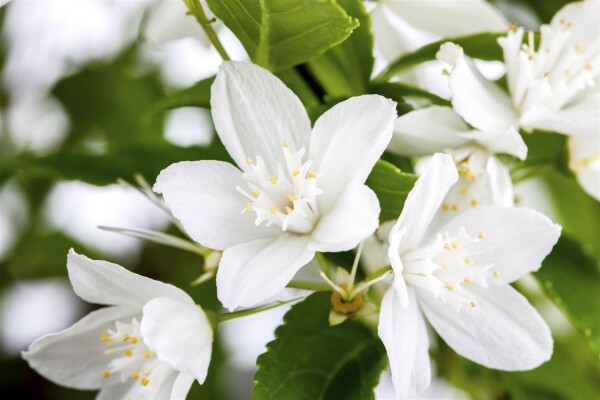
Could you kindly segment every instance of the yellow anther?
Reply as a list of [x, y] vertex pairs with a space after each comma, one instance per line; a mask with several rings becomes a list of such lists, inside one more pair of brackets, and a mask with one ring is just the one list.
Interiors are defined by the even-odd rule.
[[107, 342], [111, 339], [110, 338], [108, 334], [104, 333], [100, 337], [102, 341]]
[[132, 351], [129, 349], [124, 351], [124, 355], [127, 357], [132, 357], [133, 355]]
[[277, 184], [277, 177], [275, 176], [271, 176], [273, 177], [269, 178], [269, 180], [272, 184], [276, 185], [274, 184]]
[[493, 275], [494, 278], [498, 278], [500, 275], [501, 274], [497, 271], [493, 271], [492, 275]]
[[110, 375], [110, 371], [105, 369], [105, 370], [102, 371], [102, 375], [104, 378], [108, 378]]
[[443, 263], [442, 262], [441, 267], [443, 270], [447, 270], [448, 269], [448, 265], [445, 263]]
[[472, 258], [468, 257], [464, 260], [464, 263], [468, 265], [472, 264]]
[[457, 249], [458, 245], [459, 244], [455, 241], [451, 243], [451, 245], [453, 249]]
[[253, 211], [253, 203], [248, 202], [245, 207], [245, 210], [248, 211]]
[[563, 16], [561, 19], [560, 17], [559, 23], [563, 25], [566, 23], [566, 20]]
[[460, 191], [460, 192], [462, 195], [466, 195], [468, 192], [468, 188], [466, 187], [462, 187]]
[[290, 214], [293, 210], [293, 209], [287, 206], [285, 208], [285, 212], [286, 214]]
[[457, 204], [453, 204], [451, 208], [452, 208], [453, 211], [458, 211], [459, 209], [458, 205]]
[[551, 77], [549, 76], [551, 75], [550, 71], [546, 71], [546, 73], [545, 71], [543, 75], [544, 77], [545, 78]]
[[588, 71], [591, 71], [593, 68], [592, 64], [588, 62], [587, 61], [584, 68]]
[[476, 207], [478, 205], [478, 201], [476, 199], [472, 199], [470, 203], [472, 207]]
[[125, 334], [123, 338], [123, 341], [128, 341], [130, 338], [131, 337], [127, 334]]
[[472, 180], [474, 175], [473, 171], [469, 169], [465, 172], [464, 176], [467, 181], [471, 181]]
[[131, 374], [131, 377], [133, 380], [137, 380], [139, 377], [139, 371], [136, 371]]
[[137, 337], [131, 337], [130, 343], [131, 342], [132, 344], [136, 344], [138, 341]]
[[444, 249], [446, 250], [450, 250], [451, 248], [449, 244], [447, 243], [446, 242], [443, 246]]
[[253, 163], [253, 159], [250, 157], [246, 157], [245, 162], [246, 160], [247, 165], [252, 165]]
[[308, 175], [308, 178], [313, 179], [317, 177], [315, 173], [314, 172], [310, 172]]
[[472, 280], [471, 282], [471, 279], [467, 278], [464, 278], [463, 282], [466, 284], [471, 284]]
[[578, 53], [579, 52], [582, 50], [582, 45], [580, 43], [576, 43], [575, 45], [575, 49]]
[[254, 190], [250, 193], [256, 198], [258, 198], [260, 195], [260, 191], [256, 190]]
[[291, 173], [293, 177], [295, 177], [299, 175], [300, 173], [300, 171], [296, 169], [293, 169]]
[[452, 284], [448, 282], [447, 281], [444, 285], [444, 286], [448, 291], [452, 291], [454, 288]]
[[518, 26], [515, 22], [513, 22], [509, 24], [508, 30], [511, 32], [515, 32]]
[[571, 71], [567, 69], [567, 70], [564, 71], [564, 76], [566, 77], [570, 77], [571, 75]]
[[442, 209], [445, 211], [448, 211], [450, 207], [447, 203], [445, 203], [442, 205]]
[[289, 202], [292, 202], [296, 200], [296, 197], [293, 195], [288, 195], [287, 198]]
[[271, 213], [274, 214], [278, 212], [278, 207], [276, 205], [272, 205], [270, 211], [271, 209]]
[[468, 163], [466, 161], [462, 161], [460, 165], [461, 167], [465, 169], [468, 168]]
[[142, 378], [140, 382], [142, 384], [140, 385], [147, 386], [149, 384], [149, 380], [146, 378]]
[[152, 357], [153, 354], [152, 351], [148, 350], [146, 352], [145, 350], [144, 356], [145, 358], [149, 358]]
[[475, 301], [471, 301], [470, 304], [472, 308], [475, 308], [476, 306], [476, 302]]
[[485, 234], [483, 232], [479, 232], [478, 235], [478, 239], [480, 239], [480, 240], [485, 238]]
[[291, 143], [289, 140], [285, 140], [283, 143], [283, 147], [287, 149], [287, 147], [288, 149]]

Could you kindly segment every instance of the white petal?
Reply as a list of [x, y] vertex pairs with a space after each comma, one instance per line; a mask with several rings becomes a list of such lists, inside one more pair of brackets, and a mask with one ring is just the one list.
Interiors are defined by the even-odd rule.
[[270, 72], [254, 64], [243, 62], [224, 62], [221, 66], [211, 90], [211, 110], [217, 132], [223, 143], [234, 160], [241, 169], [247, 168], [246, 157], [261, 156], [270, 170], [276, 171], [277, 161], [283, 161], [283, 143], [287, 140], [291, 141], [290, 149], [297, 150], [308, 145], [311, 130], [310, 121], [303, 106], [298, 97]]
[[478, 264], [494, 264], [494, 270], [500, 272], [500, 277], [491, 281], [499, 283], [512, 282], [526, 274], [539, 269], [543, 260], [550, 252], [558, 240], [561, 232], [561, 227], [553, 222], [544, 215], [534, 210], [523, 208], [511, 208], [489, 205], [468, 210], [460, 214], [442, 228], [440, 232], [448, 232], [451, 236], [456, 234], [463, 226], [469, 235], [476, 236], [481, 232], [485, 235], [480, 244], [481, 248], [490, 248], [494, 251], [484, 252], [473, 256], [474, 262]]
[[100, 339], [102, 334], [113, 328], [116, 320], [133, 318], [141, 310], [125, 307], [107, 307], [92, 312], [70, 327], [60, 332], [44, 336], [31, 344], [28, 350], [22, 353], [23, 357], [34, 370], [53, 382], [63, 386], [79, 389], [97, 389], [107, 382], [102, 373], [109, 365], [112, 358], [103, 354], [107, 344]]
[[449, 83], [452, 94], [452, 103], [454, 110], [464, 118], [470, 125], [483, 132], [494, 132], [499, 133], [508, 131], [510, 127], [517, 124], [518, 120], [517, 116], [513, 110], [511, 101], [505, 92], [492, 82], [483, 77], [470, 60], [465, 57], [462, 48], [452, 43], [446, 43], [441, 46], [437, 56], [440, 60], [452, 64], [453, 68], [449, 77]]
[[596, 32], [600, 22], [600, 3], [596, 0], [583, 1], [569, 2], [554, 15], [551, 22], [551, 26], [556, 29], [562, 26], [560, 21], [563, 20], [570, 24], [571, 35], [570, 40], [573, 44], [578, 43], [582, 45], [583, 49], [595, 48], [597, 52], [599, 39], [598, 35], [590, 34], [590, 32]]
[[433, 218], [439, 209], [444, 198], [452, 186], [458, 179], [458, 175], [455, 164], [450, 156], [438, 153], [434, 155], [428, 164], [425, 171], [419, 178], [407, 198], [402, 213], [392, 231], [398, 231], [401, 229], [406, 229], [406, 234], [402, 241], [398, 246], [398, 251], [402, 252], [413, 249], [419, 245]]
[[389, 143], [392, 134], [394, 121], [396, 117], [396, 103], [381, 96], [375, 95], [364, 95], [349, 99], [334, 106], [319, 118], [315, 124], [311, 137], [310, 148], [310, 159], [314, 163], [313, 167], [319, 175], [318, 184], [324, 192], [318, 199], [320, 210], [325, 212], [335, 204], [350, 182], [364, 183], [374, 165]]
[[410, 156], [415, 155], [428, 155], [448, 149], [457, 148], [467, 143], [469, 140], [459, 136], [470, 129], [459, 115], [449, 107], [437, 106], [431, 106], [422, 109], [416, 110], [399, 117], [395, 122], [394, 133], [388, 149], [397, 154]]
[[217, 274], [217, 291], [218, 297], [224, 307], [233, 310], [238, 307], [249, 307], [257, 304], [275, 295], [284, 288], [298, 270], [313, 258], [314, 252], [308, 250], [310, 237], [297, 235], [289, 233], [283, 233], [279, 237], [252, 241], [229, 248], [223, 254]]
[[337, 204], [326, 214], [321, 218], [311, 235], [313, 242], [310, 246], [312, 250], [324, 252], [333, 252], [349, 250], [357, 246], [359, 242], [372, 235], [378, 226], [378, 219], [380, 211], [380, 206], [374, 191], [362, 184], [351, 184], [341, 196]]
[[496, 154], [508, 154], [523, 160], [526, 158], [528, 150], [526, 145], [523, 139], [517, 130], [513, 126], [506, 131], [495, 133], [489, 132], [472, 131], [462, 136], [468, 138], [478, 143]]
[[409, 398], [413, 399], [429, 386], [431, 378], [430, 363], [428, 351], [429, 345], [427, 333], [421, 312], [413, 291], [409, 289], [409, 299], [408, 306], [402, 306], [395, 290], [389, 289], [384, 296], [381, 305], [378, 333], [386, 348], [390, 364], [392, 380], [397, 399]]
[[403, 19], [415, 27], [442, 37], [456, 37], [481, 32], [493, 32], [506, 30], [507, 24], [500, 12], [487, 2], [480, 0], [444, 1], [434, 0], [427, 1], [399, 0], [385, 2], [385, 6], [396, 13], [397, 17]]
[[486, 169], [489, 179], [489, 185], [491, 193], [491, 204], [504, 206], [506, 207], [510, 207], [514, 206], [514, 189], [509, 170], [497, 157], [491, 156], [486, 165]]
[[591, 196], [600, 201], [600, 134], [584, 136], [574, 136], [569, 138], [568, 147], [569, 151], [570, 165], [576, 176], [578, 181], [584, 190]]
[[129, 379], [122, 383], [118, 383], [104, 386], [98, 394], [95, 400], [127, 400], [131, 399], [140, 400], [170, 399], [171, 392], [175, 382], [179, 374], [173, 369], [164, 363], [160, 363], [153, 369], [149, 379], [149, 383], [144, 387], [137, 381]]
[[240, 243], [260, 238], [271, 236], [280, 231], [280, 229], [255, 226], [252, 213], [241, 213], [248, 201], [243, 195], [237, 192], [236, 187], [248, 188], [240, 170], [228, 163], [217, 161], [194, 161], [173, 164], [161, 172], [154, 187], [154, 191], [161, 193], [173, 214], [182, 224], [190, 236], [196, 241], [202, 245], [213, 249], [222, 250]]
[[141, 327], [142, 336], [145, 343], [156, 353], [159, 360], [166, 363], [178, 371], [193, 375], [200, 383], [204, 382], [210, 361], [212, 349], [213, 334], [210, 323], [203, 310], [195, 304], [183, 303], [164, 297], [153, 299], [144, 306]]
[[522, 295], [508, 285], [495, 287], [483, 288], [474, 286], [470, 288], [476, 299], [476, 307], [464, 307], [458, 313], [449, 305], [435, 299], [429, 292], [419, 296], [420, 304], [428, 320], [445, 342], [459, 354], [486, 367], [512, 371], [533, 369], [549, 359], [552, 353], [553, 342], [549, 328], [537, 312]]
[[116, 264], [104, 261], [90, 259], [77, 253], [72, 249], [68, 252], [67, 263], [68, 274], [75, 293], [84, 300], [88, 302], [98, 304], [136, 306], [140, 308], [150, 299], [161, 296], [170, 297], [185, 302], [192, 302], [191, 298], [183, 291], [175, 287], [134, 273]]
[[188, 393], [195, 379], [194, 376], [186, 373], [180, 373], [177, 377], [173, 385], [173, 386], [170, 398], [172, 400], [182, 400], [186, 399]]
[[405, 24], [398, 24], [397, 18], [384, 2], [378, 2], [371, 12], [372, 27], [378, 49], [386, 60], [390, 62], [402, 55], [418, 47], [428, 41], [426, 36], [421, 35], [421, 37], [415, 38], [411, 29]]

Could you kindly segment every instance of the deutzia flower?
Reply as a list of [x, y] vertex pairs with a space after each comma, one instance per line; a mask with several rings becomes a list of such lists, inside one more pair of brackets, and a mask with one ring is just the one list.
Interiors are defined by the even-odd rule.
[[505, 37], [498, 39], [503, 51], [507, 71], [508, 95], [495, 84], [485, 79], [463, 53], [462, 48], [451, 43], [443, 44], [437, 58], [453, 65], [449, 80], [453, 107], [470, 125], [483, 132], [504, 132], [514, 126], [529, 129], [549, 130], [569, 135], [584, 135], [597, 134], [600, 128], [599, 78], [600, 64], [600, 36], [593, 34], [600, 23], [600, 2], [596, 0], [568, 3], [553, 18], [550, 24], [541, 26], [539, 46], [535, 47], [533, 31], [528, 33], [528, 44], [522, 45], [524, 33], [523, 28], [511, 29]]
[[593, 135], [585, 135], [573, 136], [569, 138], [568, 146], [570, 159], [569, 166], [576, 176], [579, 183], [586, 192], [600, 202], [600, 133]]
[[222, 64], [212, 89], [211, 102], [212, 114], [218, 134], [237, 166], [217, 161], [182, 162], [172, 165], [159, 174], [154, 190], [163, 195], [167, 204], [192, 238], [204, 246], [218, 250], [224, 250], [217, 274], [218, 297], [227, 309], [254, 305], [274, 295], [285, 287], [299, 269], [310, 261], [317, 251], [332, 252], [351, 249], [376, 230], [380, 208], [376, 196], [364, 183], [373, 166], [389, 142], [396, 116], [395, 102], [380, 96], [368, 95], [352, 98], [336, 105], [318, 119], [313, 128], [302, 104], [295, 94], [269, 72], [252, 64], [240, 62], [227, 62]]
[[[485, 204], [512, 206], [514, 202], [513, 187], [508, 168], [494, 155], [498, 153], [510, 154], [523, 160], [526, 156], [527, 148], [518, 132], [512, 129], [501, 132], [491, 132], [485, 133], [470, 129], [458, 114], [448, 107], [430, 106], [404, 115], [398, 118], [395, 124], [394, 135], [389, 147], [390, 151], [403, 155], [429, 155], [441, 151], [450, 154], [461, 172], [459, 180], [448, 192], [440, 210], [447, 220], [458, 212]], [[417, 170], [422, 169], [418, 163]]]
[[400, 398], [414, 397], [428, 387], [430, 382], [430, 367], [425, 319], [429, 322], [446, 343], [461, 355], [487, 367], [504, 370], [524, 370], [534, 368], [550, 358], [553, 343], [549, 328], [533, 307], [509, 284], [529, 272], [537, 270], [558, 239], [561, 229], [546, 217], [532, 210], [488, 205], [471, 209], [460, 214], [443, 226], [436, 224], [434, 217], [449, 189], [456, 183], [458, 176], [454, 163], [449, 155], [436, 154], [409, 195], [401, 215], [390, 232], [388, 256], [395, 274], [393, 284], [385, 293], [380, 310], [379, 334], [388, 352], [396, 395]]
[[213, 336], [212, 328], [204, 312], [186, 293], [175, 287], [133, 273], [120, 266], [108, 262], [91, 260], [71, 250], [68, 255], [67, 266], [70, 281], [77, 295], [87, 302], [109, 306], [92, 312], [70, 327], [58, 333], [47, 335], [33, 342], [28, 350], [22, 354], [32, 368], [55, 383], [72, 388], [93, 390], [100, 389], [98, 399], [184, 399], [195, 379], [202, 383], [205, 379], [211, 356]]

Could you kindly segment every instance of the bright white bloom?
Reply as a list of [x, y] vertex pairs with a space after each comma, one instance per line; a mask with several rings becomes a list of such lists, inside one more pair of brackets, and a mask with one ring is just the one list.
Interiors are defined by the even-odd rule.
[[218, 297], [225, 307], [252, 306], [271, 297], [284, 288], [298, 270], [312, 259], [316, 251], [331, 252], [351, 249], [376, 230], [380, 208], [376, 196], [364, 183], [373, 166], [389, 142], [396, 116], [395, 102], [376, 95], [359, 96], [337, 104], [318, 119], [313, 128], [302, 104], [295, 94], [269, 72], [252, 64], [240, 62], [227, 62], [222, 65], [212, 88], [211, 102], [212, 114], [218, 134], [237, 166], [217, 161], [182, 162], [172, 165], [160, 173], [154, 189], [163, 195], [167, 204], [192, 238], [204, 246], [224, 251], [217, 274]]
[[503, 50], [507, 71], [508, 95], [494, 83], [485, 79], [463, 53], [462, 48], [451, 43], [447, 43], [441, 47], [437, 58], [453, 65], [449, 80], [450, 88], [453, 94], [452, 103], [454, 108], [470, 125], [483, 132], [504, 132], [513, 127], [548, 130], [570, 135], [584, 135], [597, 134], [600, 129], [600, 94], [599, 90], [600, 52], [600, 36], [596, 33], [600, 22], [600, 0], [590, 0], [579, 2], [569, 3], [556, 14], [549, 25], [542, 26], [539, 45], [535, 48], [534, 33], [529, 33], [528, 44], [522, 45], [524, 31], [520, 28], [509, 31], [507, 36], [499, 39], [499, 43]]
[[47, 335], [33, 342], [28, 350], [22, 354], [31, 367], [50, 380], [58, 384], [77, 389], [99, 390], [98, 399], [184, 399], [195, 379], [201, 383], [205, 380], [212, 350], [213, 332], [206, 315], [187, 294], [175, 287], [133, 273], [120, 266], [108, 262], [91, 260], [70, 250], [67, 261], [69, 278], [76, 294], [87, 302], [109, 306], [92, 312], [69, 328], [58, 333]]
[[582, 188], [591, 196], [600, 201], [600, 133], [595, 135], [575, 136], [570, 137], [568, 145], [570, 162], [569, 165], [571, 169], [575, 174]]
[[524, 370], [533, 368], [548, 360], [552, 352], [553, 341], [548, 326], [525, 298], [508, 284], [537, 269], [558, 239], [561, 229], [542, 214], [529, 209], [495, 206], [477, 207], [460, 214], [443, 226], [438, 225], [434, 217], [449, 189], [456, 183], [458, 176], [454, 163], [449, 155], [436, 154], [408, 197], [402, 213], [390, 234], [388, 255], [395, 275], [393, 284], [384, 295], [380, 311], [379, 334], [388, 352], [396, 395], [400, 398], [414, 398], [429, 385], [431, 376], [425, 318], [429, 322], [446, 343], [461, 355], [487, 367], [504, 370]]
[[[527, 148], [518, 132], [512, 129], [501, 132], [491, 132], [485, 133], [469, 128], [462, 118], [449, 107], [431, 106], [404, 115], [398, 118], [395, 124], [394, 134], [388, 150], [398, 154], [412, 156], [424, 156], [439, 152], [450, 154], [461, 172], [459, 180], [449, 191], [439, 211], [445, 215], [446, 220], [452, 218], [457, 212], [487, 204], [513, 206], [513, 187], [508, 168], [494, 155], [501, 153], [512, 155], [521, 159], [526, 158]], [[418, 163], [417, 170], [421, 169]]]

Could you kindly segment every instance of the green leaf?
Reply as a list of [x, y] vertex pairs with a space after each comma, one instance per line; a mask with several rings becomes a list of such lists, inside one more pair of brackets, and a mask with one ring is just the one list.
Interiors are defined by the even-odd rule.
[[138, 172], [152, 182], [160, 171], [175, 162], [201, 159], [230, 160], [229, 156], [221, 144], [216, 139], [210, 147], [193, 147], [185, 148], [169, 145], [139, 144], [132, 145], [114, 146], [107, 151], [101, 154], [78, 151], [64, 151], [60, 153], [41, 157], [23, 155], [11, 160], [0, 161], [0, 178], [19, 172], [30, 176], [51, 179], [81, 180], [98, 185], [114, 184], [117, 177], [129, 177]]
[[596, 355], [600, 357], [600, 301], [598, 301], [598, 290], [600, 286], [600, 271], [595, 261], [587, 255], [577, 242], [563, 235], [549, 256], [545, 260], [541, 269], [534, 274], [543, 286], [545, 292], [570, 320], [577, 330], [583, 335], [590, 347]]
[[542, 1], [536, 0], [520, 0], [527, 4], [538, 16], [540, 18], [542, 23], [549, 23], [555, 13], [559, 10], [565, 5], [572, 0], [546, 0]]
[[358, 21], [348, 16], [334, 0], [249, 0], [245, 1], [233, 0], [207, 0], [210, 9], [241, 41], [253, 61], [262, 66], [273, 71], [283, 70], [307, 61], [345, 40], [358, 25]]
[[379, 160], [369, 176], [366, 183], [376, 194], [381, 206], [380, 223], [390, 220], [397, 219], [401, 212], [409, 192], [413, 187], [417, 179], [416, 175], [405, 173], [390, 163], [385, 161]]
[[447, 42], [452, 42], [463, 47], [465, 54], [472, 58], [487, 60], [502, 60], [503, 56], [502, 51], [497, 42], [498, 38], [507, 34], [503, 32], [501, 33], [481, 33], [453, 38], [448, 38], [426, 45], [415, 51], [408, 54], [403, 55], [388, 66], [376, 79], [377, 82], [387, 81], [398, 73], [406, 69], [427, 61], [435, 60], [436, 55], [441, 45]]
[[413, 97], [430, 101], [433, 104], [445, 106], [451, 106], [451, 102], [425, 90], [399, 82], [385, 82], [381, 83], [375, 83], [369, 86], [369, 93], [377, 94], [405, 103], [404, 97]]
[[351, 17], [357, 18], [361, 25], [354, 30], [348, 39], [307, 63], [310, 70], [330, 96], [337, 97], [360, 95], [366, 92], [374, 64], [373, 49], [374, 40], [371, 30], [371, 19], [361, 0], [338, 0], [338, 2]]
[[313, 293], [304, 301], [294, 306], [284, 317], [284, 324], [275, 331], [276, 339], [267, 345], [267, 351], [258, 357], [258, 369], [255, 375], [255, 386], [251, 397], [256, 400], [269, 399], [301, 400], [336, 399], [374, 399], [373, 390], [379, 380], [379, 376], [387, 364], [386, 352], [381, 342], [368, 328], [356, 321], [348, 321], [333, 327], [329, 326], [328, 320], [330, 309], [330, 293]]
[[152, 117], [158, 113], [180, 107], [191, 107], [210, 108], [211, 86], [215, 79], [215, 75], [197, 82], [195, 84], [188, 88], [177, 91], [165, 98], [157, 102], [153, 105], [148, 113], [148, 117]]

